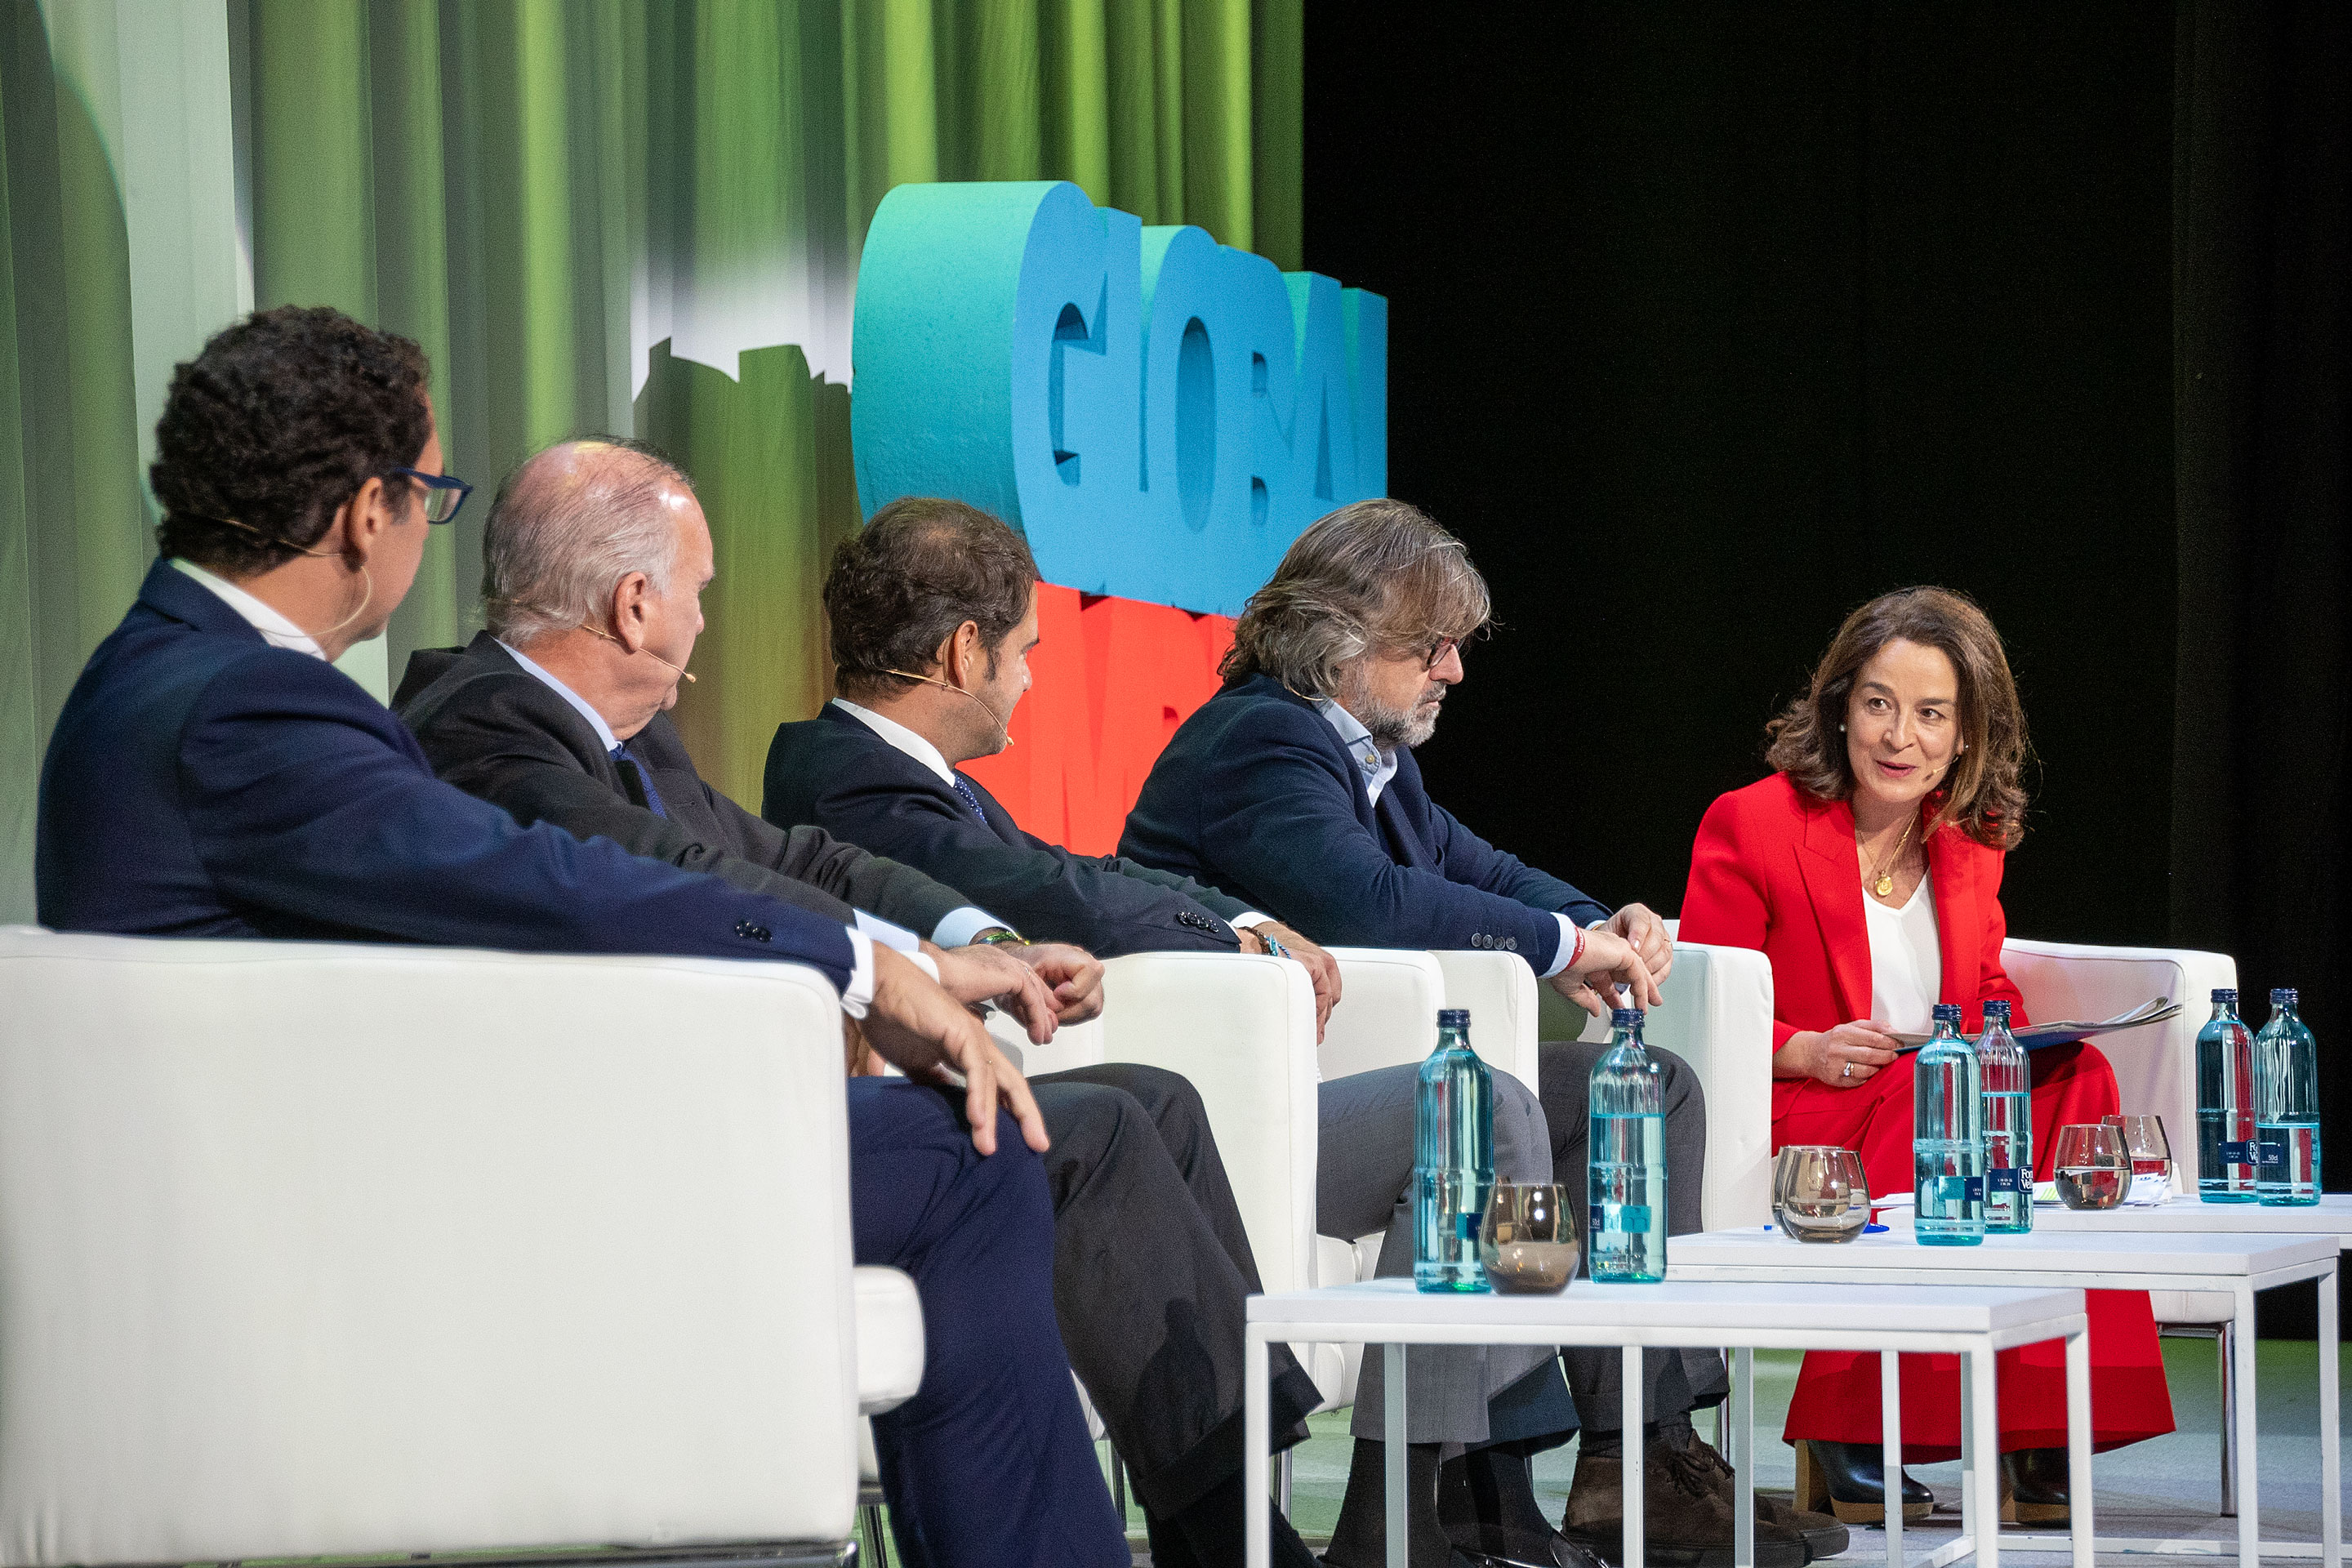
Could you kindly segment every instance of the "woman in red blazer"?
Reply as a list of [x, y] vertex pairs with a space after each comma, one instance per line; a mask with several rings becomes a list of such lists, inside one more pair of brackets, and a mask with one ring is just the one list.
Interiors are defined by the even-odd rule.
[[[1874, 1194], [1911, 1190], [1913, 1055], [1897, 1053], [1888, 1031], [1925, 1032], [1934, 1002], [1960, 1004], [1967, 1033], [1979, 1032], [1985, 1001], [2006, 998], [2022, 1024], [2021, 998], [2000, 966], [2006, 923], [1998, 895], [2007, 852], [2021, 836], [2025, 723], [1997, 632], [1973, 603], [1942, 589], [1918, 588], [1885, 595], [1850, 616], [1815, 672], [1809, 692], [1769, 725], [1771, 776], [1717, 799], [1699, 826], [1681, 917], [1680, 940], [1761, 950], [1775, 981], [1773, 1143], [1842, 1145], [1860, 1152]], [[1877, 1355], [1810, 1352], [1783, 1432], [1799, 1448], [1799, 1507], [1827, 1501], [1849, 1523], [1883, 1521]], [[1999, 1361], [2003, 1486], [2019, 1521], [2053, 1523], [2067, 1518], [2063, 1349], [2054, 1343], [2003, 1352]], [[2171, 1431], [2173, 1422], [2146, 1293], [2089, 1291], [2095, 1446], [2107, 1449]], [[2088, 1044], [2032, 1054], [2035, 1176], [2049, 1179], [2057, 1126], [2096, 1120], [2119, 1109], [2116, 1077], [2103, 1055]], [[1903, 1357], [1904, 1453], [1912, 1463], [1953, 1458], [1958, 1451], [1958, 1356]], [[1926, 1514], [1931, 1496], [1906, 1477], [1906, 1517]]]

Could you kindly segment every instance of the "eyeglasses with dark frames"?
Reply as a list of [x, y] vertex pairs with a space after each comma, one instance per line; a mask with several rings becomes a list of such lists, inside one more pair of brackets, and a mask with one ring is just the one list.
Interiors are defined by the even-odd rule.
[[385, 477], [400, 477], [409, 479], [425, 487], [424, 504], [425, 521], [431, 524], [446, 523], [455, 518], [473, 487], [461, 479], [446, 474], [429, 474], [406, 467], [395, 467], [385, 470]]
[[1451, 637], [1440, 637], [1431, 640], [1423, 651], [1423, 671], [1433, 671], [1445, 659], [1447, 654], [1460, 648], [1460, 640]]

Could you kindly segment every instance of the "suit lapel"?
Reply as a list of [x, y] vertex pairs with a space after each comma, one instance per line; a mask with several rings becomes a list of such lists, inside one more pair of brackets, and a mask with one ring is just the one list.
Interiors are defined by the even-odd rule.
[[1956, 828], [1939, 826], [1929, 837], [1927, 850], [1941, 961], [1939, 1000], [1971, 1006], [1977, 996], [1976, 976], [1979, 972], [1979, 925], [1973, 881], [1963, 873], [1965, 856]]
[[1872, 997], [1872, 972], [1852, 807], [1845, 802], [1835, 802], [1817, 809], [1808, 809], [1798, 860], [1847, 1020], [1868, 1017]]

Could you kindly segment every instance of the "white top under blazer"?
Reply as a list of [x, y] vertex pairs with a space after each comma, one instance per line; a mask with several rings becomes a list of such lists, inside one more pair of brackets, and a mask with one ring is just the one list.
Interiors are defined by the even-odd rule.
[[1927, 1034], [1932, 1026], [1932, 1008], [1940, 988], [1940, 946], [1930, 878], [1923, 876], [1910, 899], [1898, 910], [1864, 896], [1872, 974], [1871, 1021], [1895, 1032]]

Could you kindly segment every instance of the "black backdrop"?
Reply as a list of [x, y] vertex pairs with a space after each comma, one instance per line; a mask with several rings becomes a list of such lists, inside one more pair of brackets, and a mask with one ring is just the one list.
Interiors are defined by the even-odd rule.
[[[1931, 581], [1974, 594], [2005, 634], [2039, 753], [2030, 830], [2003, 889], [2013, 933], [2059, 940], [2206, 945], [2236, 953], [2246, 990], [2299, 983], [2326, 1059], [2343, 1020], [2342, 810], [2345, 779], [2346, 292], [2345, 23], [2323, 6], [2154, 7], [2140, 0], [2076, 0], [2064, 6], [1573, 5], [1507, 10], [1321, 7], [1308, 16], [1306, 247], [1308, 265], [1391, 299], [1391, 486], [1464, 537], [1495, 588], [1499, 621], [1421, 760], [1437, 795], [1479, 830], [1607, 900], [1679, 907], [1695, 824], [1714, 795], [1760, 776], [1761, 723], [1795, 691], [1844, 612], [1885, 588]], [[2338, 1189], [2352, 1172], [2352, 1065], [2322, 1070]]]

